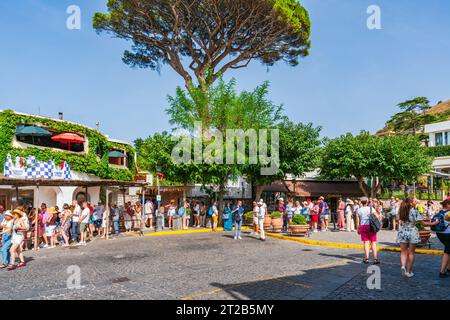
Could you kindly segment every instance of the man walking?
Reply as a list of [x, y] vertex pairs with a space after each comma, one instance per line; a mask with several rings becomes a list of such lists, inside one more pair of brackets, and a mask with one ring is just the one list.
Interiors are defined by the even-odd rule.
[[237, 203], [237, 204], [232, 211], [232, 213], [235, 219], [235, 234], [234, 239], [237, 240], [237, 239], [242, 240], [241, 235], [242, 217], [244, 212], [244, 208], [242, 206], [242, 202], [240, 199]]
[[260, 239], [261, 241], [265, 241], [264, 222], [266, 211], [266, 205], [263, 201], [263, 199], [260, 199], [260, 200], [258, 203], [259, 210], [257, 215], [258, 221], [259, 230], [260, 234]]

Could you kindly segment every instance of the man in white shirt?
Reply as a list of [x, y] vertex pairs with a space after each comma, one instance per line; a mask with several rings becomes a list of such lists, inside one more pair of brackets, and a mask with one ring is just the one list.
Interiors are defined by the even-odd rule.
[[79, 222], [80, 222], [80, 234], [81, 232], [80, 239], [80, 245], [86, 245], [86, 239], [88, 224], [90, 216], [91, 213], [87, 202], [83, 202], [82, 207], [83, 205], [83, 208]]
[[77, 242], [78, 241], [79, 233], [79, 219], [81, 215], [82, 210], [77, 201], [78, 200], [73, 200], [72, 204], [74, 208], [71, 219], [72, 223], [71, 224], [71, 238], [73, 242]]
[[154, 206], [152, 201], [151, 200], [147, 200], [145, 204], [145, 225], [149, 227], [151, 230], [153, 227], [153, 220]]
[[261, 241], [265, 241], [264, 222], [265, 216], [267, 209], [267, 205], [263, 202], [262, 198], [258, 203], [259, 210], [258, 213], [257, 218], [258, 216], [258, 223], [260, 234], [260, 239]]

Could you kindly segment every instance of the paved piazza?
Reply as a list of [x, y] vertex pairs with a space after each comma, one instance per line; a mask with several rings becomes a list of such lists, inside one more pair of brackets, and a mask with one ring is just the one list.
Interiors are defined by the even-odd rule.
[[[433, 255], [417, 255], [415, 271], [416, 277], [410, 279], [400, 278], [399, 253], [381, 252], [381, 289], [368, 290], [366, 283], [368, 277], [367, 266], [361, 263], [362, 255], [358, 250], [305, 245], [290, 241], [269, 238], [263, 243], [252, 237], [245, 230], [243, 240], [237, 242], [226, 232], [171, 235], [144, 237], [125, 236], [110, 241], [96, 240], [85, 247], [70, 248], [42, 249], [38, 252], [25, 252], [29, 262], [26, 268], [10, 272], [0, 270], [0, 289], [2, 299], [297, 299], [450, 299], [450, 279], [437, 278], [441, 257]], [[67, 285], [68, 267], [76, 265], [81, 268], [81, 288], [68, 290]]]

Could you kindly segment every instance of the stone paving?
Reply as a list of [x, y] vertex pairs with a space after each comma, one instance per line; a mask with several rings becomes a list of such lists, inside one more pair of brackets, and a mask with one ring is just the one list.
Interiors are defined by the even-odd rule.
[[[25, 252], [29, 262], [25, 268], [9, 272], [0, 270], [0, 285], [1, 299], [239, 299], [426, 299], [450, 299], [450, 279], [438, 279], [437, 275], [441, 257], [432, 255], [417, 255], [414, 279], [401, 279], [398, 253], [381, 252], [381, 290], [368, 290], [366, 284], [368, 267], [361, 263], [362, 254], [357, 250], [311, 246], [269, 237], [266, 242], [260, 242], [245, 231], [242, 241], [236, 241], [226, 232], [140, 237], [123, 237], [112, 240], [95, 240], [86, 247], [42, 249], [37, 252]], [[81, 271], [81, 289], [67, 289], [68, 266], [79, 266]]]

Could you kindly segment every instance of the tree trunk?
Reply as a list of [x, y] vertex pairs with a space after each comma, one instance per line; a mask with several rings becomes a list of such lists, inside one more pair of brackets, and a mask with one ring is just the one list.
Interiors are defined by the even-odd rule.
[[364, 195], [367, 197], [369, 196], [365, 187], [365, 184], [362, 177], [358, 177], [357, 179], [358, 183], [359, 186]]
[[221, 223], [223, 211], [223, 203], [224, 195], [225, 183], [221, 183], [219, 187], [219, 199], [218, 203], [219, 209], [218, 207], [219, 216], [218, 218], [219, 224]]
[[257, 185], [256, 188], [255, 201], [259, 201], [259, 200], [261, 197], [263, 191], [266, 186], [267, 185]]

